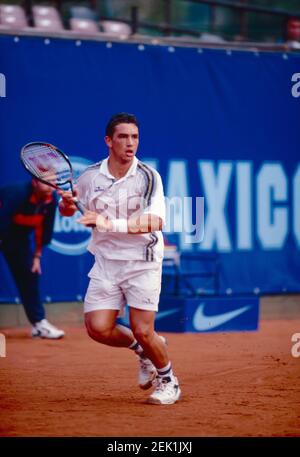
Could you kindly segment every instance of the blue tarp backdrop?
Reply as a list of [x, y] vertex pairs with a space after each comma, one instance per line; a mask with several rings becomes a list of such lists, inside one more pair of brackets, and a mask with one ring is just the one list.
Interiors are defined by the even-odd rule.
[[[105, 125], [111, 115], [120, 111], [134, 112], [140, 121], [140, 142], [138, 157], [156, 167], [162, 176], [167, 197], [193, 197], [192, 204], [185, 205], [183, 218], [180, 198], [173, 206], [169, 239], [177, 242], [182, 251], [218, 252], [220, 261], [220, 285], [222, 294], [229, 290], [233, 293], [300, 291], [300, 131], [300, 55], [276, 53], [216, 50], [75, 40], [1, 35], [0, 40], [0, 69], [2, 85], [0, 101], [0, 185], [28, 178], [19, 161], [20, 148], [28, 142], [41, 140], [53, 143], [69, 155], [78, 174], [88, 163], [97, 161], [106, 156], [106, 148], [103, 141]], [[92, 258], [85, 250], [90, 233], [77, 225], [74, 218], [62, 218], [57, 214], [53, 242], [45, 251], [43, 262], [43, 296], [53, 300], [72, 300], [84, 294]], [[188, 233], [196, 217], [196, 196], [204, 196], [205, 218], [205, 232], [203, 241]], [[0, 267], [0, 301], [14, 300], [16, 291], [2, 257]], [[180, 234], [180, 223], [183, 219], [184, 231]]]

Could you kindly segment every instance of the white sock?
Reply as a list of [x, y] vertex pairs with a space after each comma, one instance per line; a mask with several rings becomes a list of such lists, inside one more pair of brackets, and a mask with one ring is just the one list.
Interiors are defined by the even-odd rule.
[[143, 349], [137, 341], [138, 340], [134, 340], [134, 341], [129, 347], [129, 349], [134, 351], [137, 355], [143, 358], [144, 358], [143, 351], [144, 353]]
[[170, 361], [166, 366], [161, 368], [157, 368], [157, 373], [159, 377], [163, 378], [168, 377], [173, 378], [174, 376], [171, 363]]

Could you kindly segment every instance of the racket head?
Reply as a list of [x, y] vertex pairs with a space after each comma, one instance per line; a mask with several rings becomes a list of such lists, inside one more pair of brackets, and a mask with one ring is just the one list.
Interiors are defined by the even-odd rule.
[[44, 142], [30, 142], [23, 147], [20, 155], [21, 161], [25, 168], [33, 177], [54, 188], [64, 188], [67, 183], [73, 192], [73, 187], [72, 183], [73, 177], [73, 173], [71, 163], [69, 159], [62, 151], [52, 144]]

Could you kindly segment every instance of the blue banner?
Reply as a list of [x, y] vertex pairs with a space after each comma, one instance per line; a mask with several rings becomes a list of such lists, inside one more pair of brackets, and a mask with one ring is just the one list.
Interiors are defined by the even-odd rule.
[[[106, 122], [115, 112], [126, 111], [136, 114], [140, 122], [140, 142], [138, 157], [156, 167], [162, 176], [166, 195], [172, 202], [166, 236], [185, 253], [216, 253], [218, 257], [220, 294], [300, 292], [300, 139], [299, 130], [300, 108], [300, 55], [289, 53], [216, 50], [140, 44], [112, 43], [98, 41], [0, 35], [0, 185], [28, 179], [19, 161], [20, 147], [31, 141], [47, 141], [57, 146], [70, 156], [78, 173], [89, 163], [98, 161], [108, 154], [103, 139]], [[66, 219], [57, 214], [53, 239], [43, 258], [43, 296], [50, 300], [73, 300], [83, 296], [87, 283], [86, 276], [92, 262], [91, 256], [85, 252], [90, 232], [76, 225], [76, 216]], [[16, 292], [2, 258], [0, 264], [0, 300], [14, 300]], [[204, 238], [192, 232], [197, 213], [196, 197], [204, 197]]]

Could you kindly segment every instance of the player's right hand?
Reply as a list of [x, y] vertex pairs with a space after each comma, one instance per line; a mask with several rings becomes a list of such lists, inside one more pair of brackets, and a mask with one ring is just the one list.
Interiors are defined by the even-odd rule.
[[58, 190], [57, 192], [59, 196], [60, 195], [61, 199], [59, 203], [59, 207], [60, 213], [64, 216], [71, 216], [77, 211], [77, 207], [74, 201], [74, 197], [76, 198], [78, 194], [78, 193], [75, 189], [73, 195], [72, 192], [68, 191]]

